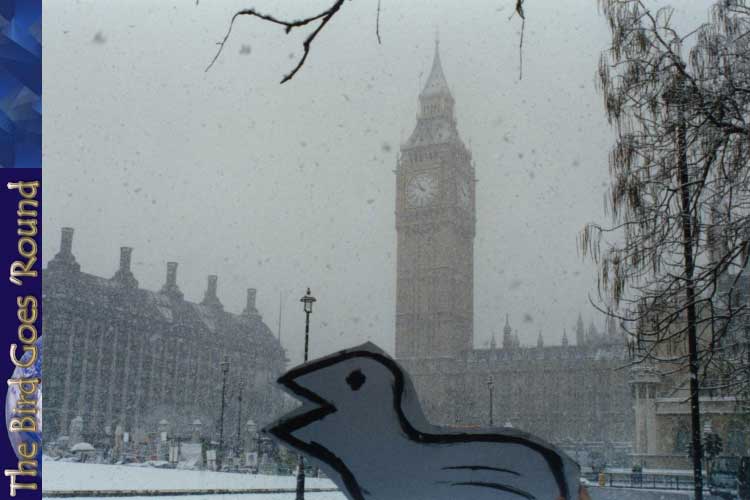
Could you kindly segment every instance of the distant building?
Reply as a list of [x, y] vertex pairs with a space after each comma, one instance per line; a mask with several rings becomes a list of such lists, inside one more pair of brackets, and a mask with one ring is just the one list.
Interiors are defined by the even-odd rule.
[[[82, 272], [72, 252], [73, 228], [63, 228], [60, 250], [43, 272], [44, 350], [43, 364], [45, 389], [44, 412], [45, 444], [68, 434], [97, 445], [111, 445], [116, 434], [120, 440], [126, 432], [131, 442], [165, 430], [171, 436], [191, 437], [197, 433], [215, 439], [218, 433], [222, 386], [221, 362], [226, 356], [230, 364], [227, 378], [224, 429], [226, 437], [235, 437], [239, 418], [265, 424], [282, 403], [282, 396], [275, 388], [274, 380], [285, 368], [285, 353], [255, 308], [256, 289], [248, 289], [246, 308], [240, 315], [225, 311], [217, 295], [217, 276], [210, 276], [203, 300], [199, 304], [185, 300], [177, 284], [177, 262], [167, 262], [165, 283], [159, 292], [141, 289], [130, 268], [132, 248], [121, 247], [120, 266], [110, 279]], [[240, 393], [242, 408], [238, 408]]]
[[[715, 296], [717, 317], [728, 316], [730, 303], [734, 311], [730, 321], [707, 321], [708, 311], [699, 309], [698, 314], [703, 324], [715, 324], [716, 330], [701, 326], [698, 341], [699, 350], [706, 352], [714, 332], [721, 332], [714, 340], [714, 350], [710, 364], [706, 367], [707, 355], [701, 358], [700, 407], [702, 436], [708, 433], [719, 435], [723, 445], [721, 455], [729, 457], [750, 456], [750, 396], [747, 392], [750, 363], [750, 264], [741, 273], [738, 265], [732, 265], [726, 272], [718, 276]], [[685, 359], [688, 353], [686, 336], [680, 333], [671, 341], [662, 343], [653, 348], [645, 339], [635, 349], [652, 349], [660, 361], [646, 360], [635, 367], [630, 374], [635, 411], [634, 460], [647, 467], [662, 468], [692, 468], [692, 463], [688, 453], [692, 444], [689, 378]], [[717, 228], [711, 227], [708, 236], [714, 239], [710, 254], [712, 260], [728, 254], [727, 248], [720, 248], [721, 238], [715, 235]], [[684, 323], [672, 325], [676, 329], [684, 327]]]
[[429, 419], [438, 424], [466, 426], [488, 425], [491, 417], [494, 425], [512, 425], [564, 446], [584, 464], [596, 452], [611, 464], [628, 462], [633, 430], [633, 413], [627, 370], [619, 369], [628, 363], [627, 345], [612, 321], [601, 334], [592, 323], [586, 331], [579, 316], [574, 346], [563, 331], [560, 346], [546, 346], [541, 331], [535, 347], [521, 347], [517, 333], [512, 331], [508, 316], [502, 336], [502, 348], [498, 348], [494, 339], [488, 349], [474, 349], [473, 312], [474, 265], [473, 250], [476, 223], [475, 200], [475, 171], [471, 153], [459, 137], [454, 112], [454, 101], [441, 65], [437, 43], [432, 68], [419, 98], [420, 105], [415, 130], [401, 148], [396, 174], [397, 288], [396, 311], [396, 356], [411, 374]]
[[634, 423], [633, 404], [628, 383], [628, 370], [623, 368], [631, 361], [620, 337], [602, 338], [579, 345], [567, 344], [565, 332], [561, 345], [546, 346], [542, 337], [535, 346], [519, 346], [516, 333], [503, 335], [506, 347], [498, 348], [493, 341], [489, 348], [465, 351], [454, 356], [401, 358], [401, 362], [413, 377], [428, 418], [436, 424], [462, 426], [488, 426], [491, 418], [494, 426], [512, 426], [542, 437], [562, 447], [586, 467], [594, 456], [603, 457], [611, 465], [629, 466]]

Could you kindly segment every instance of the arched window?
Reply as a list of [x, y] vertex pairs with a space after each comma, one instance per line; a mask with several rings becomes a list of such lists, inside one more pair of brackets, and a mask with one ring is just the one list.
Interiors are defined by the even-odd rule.
[[747, 449], [746, 442], [747, 436], [743, 427], [737, 420], [730, 423], [727, 434], [726, 443], [726, 450], [727, 454], [735, 456], [741, 456], [745, 455]]
[[686, 454], [689, 448], [689, 441], [690, 437], [687, 429], [681, 426], [678, 430], [675, 436], [674, 442], [674, 446], [673, 453], [682, 455]]

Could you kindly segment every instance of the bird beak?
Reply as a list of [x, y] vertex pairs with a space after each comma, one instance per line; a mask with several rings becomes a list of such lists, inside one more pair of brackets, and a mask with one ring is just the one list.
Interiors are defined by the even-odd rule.
[[315, 380], [321, 378], [312, 373], [311, 365], [302, 365], [291, 370], [278, 379], [278, 383], [283, 387], [285, 391], [301, 401], [302, 405], [291, 412], [283, 416], [268, 427], [265, 431], [286, 443], [298, 449], [304, 448], [304, 443], [295, 432], [300, 430], [336, 411], [335, 405], [318, 395], [321, 391], [315, 390]]

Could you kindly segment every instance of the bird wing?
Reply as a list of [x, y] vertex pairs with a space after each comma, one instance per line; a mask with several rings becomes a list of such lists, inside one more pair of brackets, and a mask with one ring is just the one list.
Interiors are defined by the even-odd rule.
[[[490, 495], [495, 500], [506, 497], [517, 500], [520, 499], [535, 500], [538, 498], [530, 492], [523, 489], [512, 486], [505, 483], [486, 481], [463, 481], [459, 482], [452, 482], [449, 486], [460, 487], [463, 489], [480, 488], [484, 489], [483, 493]], [[460, 494], [460, 498], [464, 498], [464, 494]]]
[[437, 481], [440, 484], [456, 487], [460, 490], [478, 488], [484, 489], [486, 493], [495, 498], [501, 493], [514, 498], [532, 500], [536, 498], [532, 493], [523, 487], [520, 473], [514, 469], [481, 465], [466, 465], [445, 466], [441, 468], [443, 474], [451, 478]]

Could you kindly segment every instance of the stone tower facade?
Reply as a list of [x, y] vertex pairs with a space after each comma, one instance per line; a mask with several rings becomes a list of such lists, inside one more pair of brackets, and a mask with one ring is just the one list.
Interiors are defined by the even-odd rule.
[[[473, 349], [473, 246], [475, 230], [475, 173], [470, 153], [459, 137], [454, 114], [454, 101], [444, 76], [437, 45], [431, 71], [419, 98], [417, 125], [408, 140], [402, 145], [396, 172], [395, 206], [397, 242], [396, 357], [412, 379], [426, 417], [434, 424], [464, 428], [485, 427], [493, 414], [493, 423], [518, 428], [558, 444], [583, 464], [591, 452], [602, 453], [611, 465], [628, 466], [634, 417], [627, 371], [619, 369], [628, 363], [628, 350], [614, 324], [602, 334], [594, 327], [587, 337], [581, 317], [575, 328], [575, 346], [563, 328], [561, 345], [546, 345], [544, 332], [539, 332], [535, 346], [522, 346], [508, 314], [500, 331], [492, 331], [489, 348]], [[559, 338], [560, 332], [546, 332], [546, 339]], [[488, 386], [490, 376], [496, 383]]]
[[454, 357], [473, 348], [473, 256], [475, 229], [475, 174], [470, 152], [459, 137], [454, 114], [454, 102], [441, 66], [437, 41], [431, 71], [419, 98], [419, 110], [415, 129], [401, 149], [396, 172], [397, 289], [396, 314], [396, 356], [401, 359], [410, 358]]

